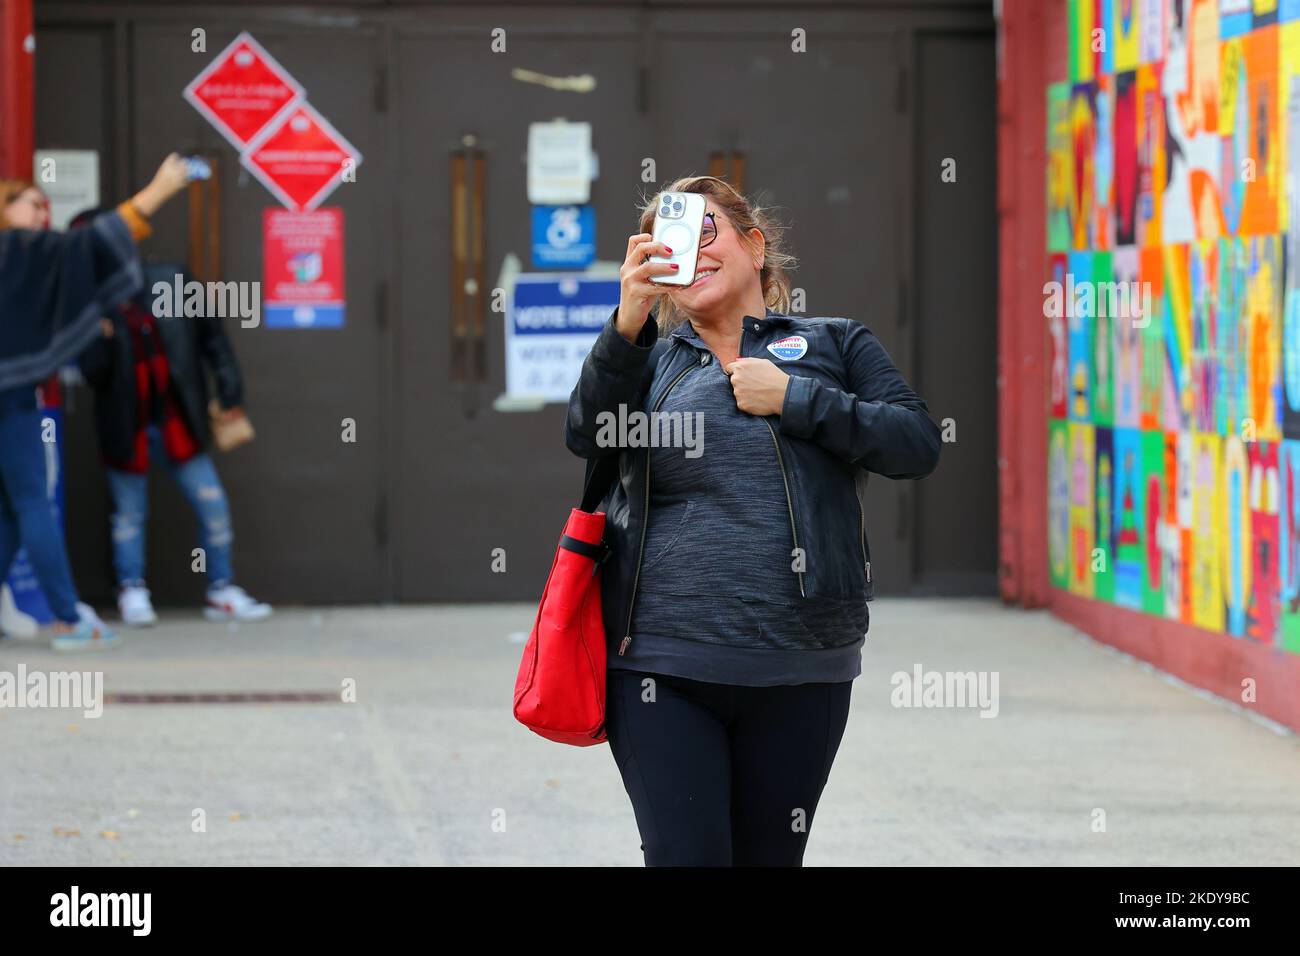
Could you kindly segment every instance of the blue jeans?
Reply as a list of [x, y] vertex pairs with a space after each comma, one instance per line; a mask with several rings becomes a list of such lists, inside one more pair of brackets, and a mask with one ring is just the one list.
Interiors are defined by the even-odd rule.
[[[200, 545], [205, 553], [206, 571], [209, 587], [216, 588], [232, 581], [231, 556], [233, 534], [227, 499], [211, 458], [203, 452], [182, 463], [172, 462], [165, 453], [159, 431], [151, 426], [148, 430], [150, 460], [163, 462], [189, 502], [198, 520]], [[145, 547], [145, 528], [148, 511], [147, 474], [128, 472], [107, 468], [107, 475], [115, 509], [112, 518], [112, 535], [115, 569], [120, 586], [144, 585]]]
[[73, 582], [63, 536], [47, 493], [46, 443], [42, 439], [42, 414], [36, 405], [34, 385], [0, 392], [0, 581], [6, 578], [19, 548], [23, 546], [52, 612], [61, 621], [74, 624], [80, 619], [75, 606], [78, 599]]

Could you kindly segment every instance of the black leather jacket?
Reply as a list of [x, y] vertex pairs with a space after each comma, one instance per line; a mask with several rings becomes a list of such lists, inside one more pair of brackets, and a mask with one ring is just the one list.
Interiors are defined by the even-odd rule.
[[[171, 318], [158, 318], [156, 325], [168, 363], [170, 382], [186, 425], [199, 445], [206, 447], [210, 440], [208, 371], [214, 379], [218, 401], [224, 409], [243, 404], [242, 378], [235, 354], [218, 317], [184, 317], [183, 301], [172, 302]], [[112, 338], [98, 337], [78, 360], [82, 374], [95, 391], [95, 418], [101, 451], [110, 461], [123, 462], [131, 460], [138, 423], [135, 359], [131, 335], [125, 318], [116, 308], [107, 314], [115, 329]], [[146, 265], [144, 286], [136, 298], [136, 305], [150, 311], [154, 283], [165, 283], [172, 290], [176, 273], [182, 274], [182, 288], [191, 277], [174, 265]]]
[[[803, 550], [805, 570], [799, 575], [803, 598], [872, 599], [870, 551], [865, 528], [866, 471], [897, 479], [923, 478], [936, 468], [941, 445], [940, 432], [922, 399], [908, 385], [877, 338], [863, 325], [846, 318], [799, 318], [768, 311], [764, 317], [745, 316], [740, 356], [770, 359], [791, 377], [781, 414], [766, 417], [773, 438], [772, 467], [781, 469], [787, 491], [791, 548]], [[619, 476], [602, 504], [607, 516], [605, 539], [611, 550], [602, 572], [602, 597], [607, 638], [614, 653], [626, 646], [640, 570], [649, 497], [649, 448], [603, 447], [597, 442], [600, 412], [655, 411], [683, 376], [715, 359], [687, 322], [661, 340], [654, 318], [649, 317], [635, 343], [628, 342], [615, 328], [616, 309], [588, 354], [569, 403], [565, 435], [567, 448], [588, 461], [618, 454]], [[779, 353], [767, 347], [789, 339]]]

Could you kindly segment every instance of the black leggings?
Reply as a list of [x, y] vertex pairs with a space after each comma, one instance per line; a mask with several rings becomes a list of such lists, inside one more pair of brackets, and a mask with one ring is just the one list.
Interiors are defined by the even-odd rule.
[[608, 673], [606, 727], [609, 743], [634, 809], [646, 866], [801, 866], [812, 819], [846, 726], [852, 682], [753, 687], [700, 682], [678, 677], [612, 669]]

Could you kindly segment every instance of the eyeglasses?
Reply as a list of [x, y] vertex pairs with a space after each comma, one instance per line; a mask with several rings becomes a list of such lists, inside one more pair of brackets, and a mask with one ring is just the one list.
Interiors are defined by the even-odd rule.
[[701, 232], [701, 240], [699, 246], [702, 249], [707, 246], [717, 238], [717, 228], [715, 214], [711, 212], [705, 214]]
[[32, 204], [38, 211], [47, 212], [51, 209], [49, 200], [37, 196], [33, 196], [27, 193], [23, 193], [12, 198], [9, 202], [10, 205], [20, 202], [27, 202]]

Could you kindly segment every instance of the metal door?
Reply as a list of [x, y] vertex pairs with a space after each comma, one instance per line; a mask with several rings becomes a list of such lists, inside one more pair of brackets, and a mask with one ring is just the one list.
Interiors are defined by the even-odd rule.
[[[649, 154], [649, 121], [639, 104], [638, 39], [620, 13], [621, 30], [593, 32], [558, 28], [541, 16], [508, 36], [509, 57], [492, 58], [484, 34], [406, 30], [397, 38], [397, 91], [393, 121], [400, 130], [401, 147], [394, 188], [399, 196], [396, 253], [402, 282], [394, 305], [400, 316], [396, 419], [400, 436], [393, 452], [397, 596], [402, 600], [475, 600], [536, 599], [568, 508], [578, 503], [582, 466], [563, 446], [564, 407], [552, 404], [537, 412], [494, 412], [493, 400], [504, 391], [504, 317], [498, 312], [485, 314], [487, 374], [482, 381], [453, 381], [454, 333], [449, 319], [452, 273], [451, 159], [471, 141], [484, 160], [485, 270], [488, 289], [496, 288], [504, 257], [513, 252], [529, 270], [530, 241], [525, 158], [529, 122], [557, 119], [592, 122], [601, 173], [592, 186], [597, 217], [597, 257], [620, 260], [635, 219], [632, 188], [643, 157]], [[591, 74], [597, 83], [590, 93], [560, 91], [512, 77], [515, 67], [554, 77]]]
[[914, 335], [918, 345], [917, 381], [946, 433], [939, 471], [916, 487], [917, 589], [940, 594], [995, 594], [998, 532], [997, 483], [996, 239], [996, 124], [993, 37], [990, 33], [935, 33], [917, 38], [917, 166], [926, 185], [917, 192], [915, 207], [917, 292]]
[[[233, 507], [238, 578], [270, 599], [309, 602], [361, 602], [379, 599], [386, 591], [384, 457], [390, 426], [382, 396], [388, 372], [383, 316], [377, 314], [377, 288], [389, 265], [382, 211], [390, 188], [385, 179], [382, 130], [376, 114], [380, 61], [374, 32], [269, 24], [256, 30], [257, 39], [306, 88], [309, 100], [364, 155], [355, 182], [342, 183], [324, 204], [342, 208], [345, 225], [347, 315], [344, 328], [314, 330], [242, 328], [239, 322], [226, 322], [245, 375], [249, 413], [258, 431], [257, 441], [218, 461]], [[263, 185], [238, 169], [234, 153], [178, 94], [177, 81], [191, 77], [202, 63], [190, 52], [188, 24], [147, 24], [136, 29], [133, 83], [135, 113], [134, 170], [141, 181], [158, 153], [178, 138], [223, 151], [227, 159], [223, 215], [225, 279], [262, 281], [262, 210], [279, 205]], [[179, 532], [167, 536], [154, 564], [177, 578], [189, 573], [185, 534], [193, 524], [175, 496], [168, 512]], [[179, 206], [165, 210], [158, 225], [159, 241], [170, 248], [184, 248], [185, 211]], [[221, 50], [237, 31], [210, 27], [208, 51]], [[355, 422], [355, 441], [344, 442], [344, 420]]]

